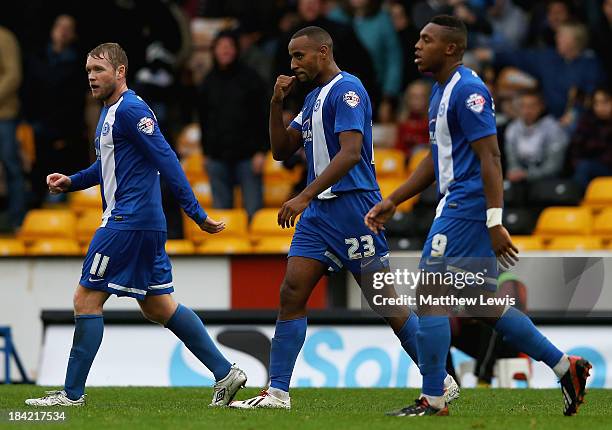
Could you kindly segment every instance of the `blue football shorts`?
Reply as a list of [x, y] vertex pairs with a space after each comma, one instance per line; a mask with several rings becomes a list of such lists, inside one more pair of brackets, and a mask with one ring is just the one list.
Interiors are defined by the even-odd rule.
[[487, 290], [496, 291], [498, 274], [497, 259], [492, 247], [488, 230], [484, 221], [479, 221], [447, 217], [442, 216], [434, 219], [422, 252], [419, 268], [428, 272], [436, 272], [461, 274], [470, 273], [478, 276], [478, 280], [482, 279], [484, 283], [481, 287]]
[[142, 300], [148, 295], [158, 295], [173, 293], [172, 272], [171, 263], [165, 250], [166, 232], [158, 231], [144, 231], [118, 230], [106, 227], [100, 227], [96, 232], [89, 246], [83, 265], [80, 285], [90, 289], [108, 292], [117, 296], [127, 296]]
[[384, 233], [375, 234], [365, 226], [364, 219], [367, 212], [382, 199], [379, 191], [350, 192], [337, 193], [337, 197], [325, 200], [314, 199], [307, 207], [298, 221], [289, 251], [288, 257], [298, 256], [310, 258], [321, 261], [328, 266], [330, 272], [338, 271], [344, 267], [356, 276], [367, 271], [375, 271], [388, 267], [389, 251]]

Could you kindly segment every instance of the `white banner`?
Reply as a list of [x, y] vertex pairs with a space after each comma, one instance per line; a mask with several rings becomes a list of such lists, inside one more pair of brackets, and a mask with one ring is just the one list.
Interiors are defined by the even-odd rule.
[[[421, 377], [417, 368], [403, 350], [390, 328], [380, 326], [318, 326], [309, 326], [305, 343], [297, 360], [291, 384], [296, 387], [420, 387]], [[212, 375], [170, 331], [158, 326], [126, 326], [108, 325], [105, 329], [103, 341], [87, 381], [88, 386], [209, 386], [213, 384]], [[263, 387], [268, 383], [267, 363], [269, 356], [270, 340], [274, 332], [274, 326], [208, 326], [209, 333], [217, 341], [222, 352], [230, 361], [235, 362], [248, 373], [248, 386]], [[594, 367], [589, 383], [590, 387], [612, 387], [612, 378], [607, 370], [612, 364], [612, 338], [609, 326], [556, 326], [542, 328], [542, 332], [558, 347], [569, 354], [581, 355], [590, 360]], [[46, 332], [38, 381], [40, 385], [61, 386], [64, 380], [73, 334], [73, 326], [49, 326]], [[543, 363], [532, 362], [531, 387], [550, 388], [558, 386], [553, 373]], [[472, 358], [453, 348], [453, 357], [456, 368], [463, 362]], [[464, 386], [470, 386], [474, 378], [464, 378]]]

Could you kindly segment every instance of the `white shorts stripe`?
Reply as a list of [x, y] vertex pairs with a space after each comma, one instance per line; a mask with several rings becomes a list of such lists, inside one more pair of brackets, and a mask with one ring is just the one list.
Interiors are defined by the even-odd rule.
[[133, 288], [126, 287], [116, 284], [112, 283], [108, 283], [108, 287], [112, 289], [115, 289], [121, 291], [142, 295], [146, 295], [147, 291], [145, 290]]
[[98, 277], [103, 277], [109, 261], [109, 257], [107, 256], [103, 256], [102, 260], [98, 269], [97, 274]]
[[159, 290], [168, 288], [173, 287], [173, 282], [169, 282], [169, 283], [157, 285], [152, 285], [147, 288], [155, 290]]
[[97, 253], [96, 253], [89, 272], [91, 275], [95, 275], [98, 267], [99, 261], [100, 263], [101, 254]]

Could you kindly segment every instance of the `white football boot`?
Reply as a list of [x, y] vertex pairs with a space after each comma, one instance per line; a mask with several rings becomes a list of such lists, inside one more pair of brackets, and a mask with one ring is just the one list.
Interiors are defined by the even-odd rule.
[[286, 401], [278, 398], [269, 393], [267, 390], [262, 390], [258, 396], [248, 399], [241, 401], [235, 401], [231, 402], [229, 406], [232, 408], [245, 409], [267, 408], [284, 409], [291, 409], [291, 403], [288, 397]]
[[218, 406], [226, 406], [231, 403], [240, 388], [244, 387], [247, 380], [247, 375], [234, 364], [230, 369], [229, 373], [222, 379], [216, 382], [214, 386], [214, 390], [212, 400], [209, 406], [217, 407]]
[[46, 395], [40, 398], [36, 398], [30, 399], [25, 400], [25, 404], [29, 406], [41, 407], [58, 406], [85, 406], [85, 395], [82, 395], [78, 400], [72, 400], [68, 398], [66, 392], [63, 390], [59, 390], [57, 391], [46, 391]]
[[460, 388], [457, 383], [451, 375], [447, 375], [444, 381], [444, 392], [443, 396], [447, 404], [450, 404], [454, 400], [458, 399], [460, 395]]

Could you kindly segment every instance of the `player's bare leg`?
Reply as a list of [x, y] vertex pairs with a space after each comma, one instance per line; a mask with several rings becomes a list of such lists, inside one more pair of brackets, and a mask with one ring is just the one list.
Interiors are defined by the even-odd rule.
[[[504, 340], [514, 346], [514, 348], [525, 353], [534, 359], [546, 363], [553, 371], [559, 380], [564, 400], [563, 415], [575, 415], [583, 402], [586, 391], [586, 384], [592, 365], [582, 357], [566, 355], [558, 349], [539, 331], [528, 317], [515, 307], [495, 305], [475, 306], [465, 309], [473, 316], [478, 317], [504, 336]], [[480, 304], [480, 295], [486, 301], [495, 297], [495, 292], [479, 288], [467, 288], [465, 294], [478, 297]]]
[[246, 374], [240, 369], [228, 361], [217, 348], [214, 342], [210, 337], [201, 319], [190, 309], [177, 303], [171, 294], [163, 294], [161, 295], [147, 295], [144, 300], [139, 302], [143, 315], [151, 321], [163, 325], [174, 333], [185, 345], [214, 375], [216, 382], [214, 388], [213, 397], [210, 406], [225, 406], [231, 402], [240, 388], [244, 386], [247, 380]]
[[85, 383], [92, 364], [101, 343], [103, 334], [103, 307], [110, 294], [105, 292], [89, 289], [79, 285], [75, 291], [74, 298], [75, 328], [72, 347], [70, 354], [65, 382], [63, 390], [49, 391], [42, 398], [28, 399], [24, 402], [30, 406], [81, 406], [85, 404]]
[[290, 409], [289, 385], [295, 362], [304, 342], [306, 333], [306, 308], [307, 302], [315, 286], [327, 270], [327, 266], [318, 260], [303, 257], [293, 256], [288, 259], [287, 270], [280, 289], [280, 307], [270, 355], [270, 383], [268, 389], [264, 389], [259, 396], [242, 401], [233, 401], [230, 406], [243, 409], [266, 408], [273, 408]]

